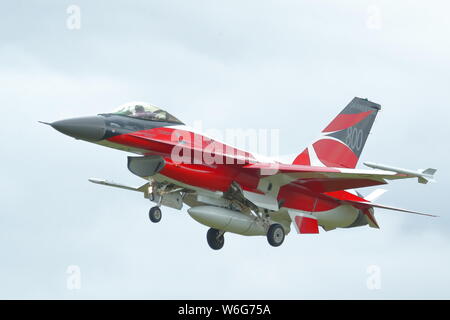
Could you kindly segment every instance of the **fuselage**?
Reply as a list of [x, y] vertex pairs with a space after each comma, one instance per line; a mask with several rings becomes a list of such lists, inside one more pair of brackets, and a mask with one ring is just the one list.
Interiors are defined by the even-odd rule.
[[[153, 178], [159, 181], [173, 181], [195, 190], [204, 190], [210, 192], [227, 192], [234, 182], [245, 191], [256, 194], [263, 194], [259, 187], [260, 182], [265, 176], [243, 168], [246, 164], [259, 162], [260, 156], [245, 151], [218, 141], [195, 130], [178, 121], [176, 122], [143, 119], [117, 114], [101, 114], [93, 117], [76, 118], [58, 121], [51, 125], [56, 129], [71, 136], [104, 146], [145, 156], [155, 155], [160, 156], [164, 159], [165, 165]], [[357, 222], [362, 213], [358, 209], [348, 205], [341, 205], [324, 193], [314, 192], [294, 181], [281, 187], [276, 196], [281, 212], [291, 210], [310, 212], [317, 216], [320, 225], [328, 230], [338, 227], [348, 227]], [[266, 163], [268, 158], [263, 158]]]

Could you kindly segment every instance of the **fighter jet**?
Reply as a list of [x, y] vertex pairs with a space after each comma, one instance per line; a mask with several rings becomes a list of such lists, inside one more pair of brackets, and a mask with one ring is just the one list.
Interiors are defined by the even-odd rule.
[[155, 223], [160, 222], [162, 215], [161, 206], [182, 210], [184, 205], [190, 207], [187, 211], [193, 219], [209, 228], [206, 238], [210, 247], [216, 251], [224, 246], [224, 233], [229, 232], [247, 236], [265, 236], [271, 246], [279, 247], [293, 226], [296, 232], [302, 234], [319, 234], [319, 225], [325, 232], [338, 228], [353, 228], [367, 225], [372, 228], [380, 228], [374, 214], [374, 208], [393, 210], [430, 216], [434, 215], [383, 205], [373, 202], [386, 190], [378, 189], [364, 197], [354, 189], [385, 184], [390, 180], [417, 178], [419, 183], [433, 182], [436, 170], [432, 168], [424, 170], [410, 170], [374, 163], [364, 163], [372, 169], [357, 169], [356, 166], [378, 112], [381, 108], [379, 104], [355, 97], [329, 124], [312, 143], [305, 148], [291, 163], [284, 163], [256, 155], [216, 140], [193, 129], [168, 112], [148, 103], [132, 102], [123, 105], [113, 112], [46, 123], [63, 134], [92, 143], [133, 153], [128, 159], [128, 169], [134, 174], [147, 181], [140, 187], [129, 186], [102, 179], [88, 179], [94, 183], [143, 193], [144, 197], [155, 204], [149, 211], [149, 219]]

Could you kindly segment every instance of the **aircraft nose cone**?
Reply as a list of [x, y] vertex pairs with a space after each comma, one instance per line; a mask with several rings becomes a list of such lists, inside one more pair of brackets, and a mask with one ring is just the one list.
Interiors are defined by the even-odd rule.
[[87, 117], [83, 117], [73, 118], [57, 121], [50, 124], [53, 128], [62, 133], [75, 138], [90, 141], [97, 141], [102, 140], [105, 134], [106, 130], [106, 126], [104, 118], [101, 116], [91, 116]]

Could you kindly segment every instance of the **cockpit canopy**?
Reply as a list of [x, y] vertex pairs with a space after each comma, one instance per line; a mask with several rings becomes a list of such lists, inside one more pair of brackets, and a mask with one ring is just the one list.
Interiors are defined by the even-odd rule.
[[153, 105], [147, 103], [139, 102], [130, 102], [120, 106], [111, 113], [113, 114], [120, 115], [147, 120], [166, 122], [178, 124], [183, 124], [180, 120], [175, 117], [167, 112]]

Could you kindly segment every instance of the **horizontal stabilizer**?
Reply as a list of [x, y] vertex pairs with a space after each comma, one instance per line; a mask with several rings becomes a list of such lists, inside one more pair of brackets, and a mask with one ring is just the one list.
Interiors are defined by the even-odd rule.
[[339, 196], [336, 196], [332, 193], [327, 193], [327, 195], [339, 200], [340, 200], [340, 202], [344, 204], [344, 203], [352, 205], [363, 210], [373, 208], [378, 208], [390, 210], [403, 212], [432, 217], [437, 217], [439, 216], [419, 212], [406, 209], [389, 206], [375, 203], [368, 201], [367, 197], [365, 198], [360, 198], [360, 200], [356, 199], [340, 199]]
[[438, 216], [410, 210], [374, 203], [369, 200], [369, 198], [374, 199], [378, 197], [386, 191], [382, 189], [378, 189], [373, 192], [364, 198], [360, 195], [357, 196], [347, 192], [334, 192], [326, 193], [325, 195], [337, 200], [342, 204], [348, 204], [360, 209], [364, 211], [368, 209], [377, 208], [403, 212], [415, 214], [432, 217], [438, 217]]
[[433, 217], [438, 217], [437, 215], [433, 215], [419, 212], [395, 207], [378, 204], [374, 203], [367, 204], [372, 207], [379, 208], [396, 211], [404, 212], [409, 213], [426, 216]]

